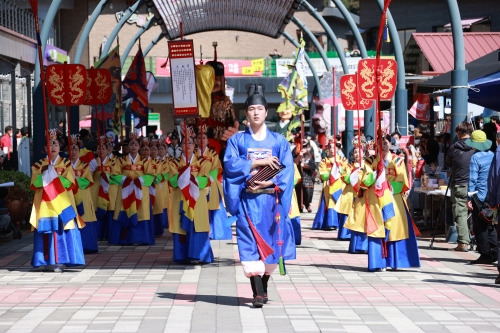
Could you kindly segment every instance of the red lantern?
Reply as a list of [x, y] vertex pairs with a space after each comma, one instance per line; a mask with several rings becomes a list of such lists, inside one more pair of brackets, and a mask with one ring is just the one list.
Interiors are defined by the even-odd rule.
[[359, 94], [357, 90], [357, 81], [356, 74], [349, 74], [343, 75], [340, 79], [340, 84], [341, 100], [346, 110], [365, 110], [370, 108], [373, 104], [373, 100], [362, 99]]
[[105, 68], [95, 69], [93, 67], [87, 70], [87, 89], [85, 97], [83, 104], [88, 105], [101, 105], [109, 103], [112, 94], [111, 79], [111, 74], [109, 70]]
[[86, 77], [86, 70], [85, 66], [77, 64], [65, 64], [55, 64], [47, 67], [47, 78], [46, 82], [48, 95], [52, 104], [57, 105], [74, 106], [82, 104], [84, 100], [87, 86]]
[[362, 99], [376, 99], [376, 82], [377, 76], [379, 77], [378, 90], [380, 100], [391, 100], [395, 92], [397, 77], [396, 75], [397, 71], [397, 64], [395, 60], [391, 59], [380, 59], [378, 68], [376, 68], [376, 59], [362, 59], [358, 64], [358, 69], [357, 76], [358, 74], [359, 93]]

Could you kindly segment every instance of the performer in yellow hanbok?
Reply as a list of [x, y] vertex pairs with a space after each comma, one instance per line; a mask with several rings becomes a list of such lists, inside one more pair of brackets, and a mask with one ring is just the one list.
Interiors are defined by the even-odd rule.
[[[359, 186], [357, 198], [354, 203], [353, 213], [349, 215], [344, 226], [356, 233], [351, 236], [350, 252], [358, 251], [360, 244], [363, 244], [362, 234], [366, 234], [368, 238], [368, 269], [372, 271], [380, 269], [383, 267], [373, 266], [370, 255], [370, 239], [374, 240], [379, 239], [385, 239], [386, 235], [385, 221], [379, 201], [379, 198], [375, 192], [375, 184], [377, 177], [376, 167], [378, 162], [378, 158], [371, 156], [364, 160], [362, 167], [357, 173]], [[351, 175], [351, 182], [356, 175], [355, 170]]]
[[164, 219], [164, 223], [163, 227], [168, 229], [168, 211], [169, 205], [171, 201], [170, 188], [168, 180], [169, 180], [170, 166], [170, 158], [167, 153], [167, 144], [163, 138], [159, 139], [158, 151], [158, 155], [157, 159], [161, 162], [161, 179], [157, 186], [157, 190], [162, 192], [163, 199], [161, 203], [163, 208]]
[[34, 164], [32, 168], [31, 188], [36, 191], [34, 197], [30, 223], [34, 228], [34, 238], [33, 255], [31, 263], [33, 267], [52, 266], [55, 272], [62, 272], [64, 266], [84, 265], [85, 261], [79, 227], [83, 227], [83, 224], [78, 225], [76, 210], [74, 203], [73, 191], [77, 186], [70, 161], [59, 156], [60, 151], [64, 144], [63, 140], [57, 136], [57, 129], [49, 131], [50, 149], [47, 157]]
[[80, 160], [80, 148], [81, 144], [78, 133], [70, 136], [70, 149], [69, 153], [71, 162], [73, 168], [76, 181], [78, 187], [74, 194], [78, 215], [85, 223], [85, 227], [80, 230], [81, 234], [83, 249], [85, 253], [93, 253], [98, 252], [98, 244], [97, 227], [95, 211], [91, 195], [90, 189], [93, 185], [93, 178], [88, 164]]
[[[363, 142], [359, 143], [356, 139], [353, 143], [353, 159], [346, 172], [344, 179], [346, 186], [336, 208], [339, 214], [346, 214], [347, 216], [346, 221], [349, 216], [354, 215], [354, 203], [357, 199], [358, 195], [360, 192], [360, 181], [363, 176], [363, 171], [365, 164], [364, 155], [365, 157], [365, 146]], [[368, 239], [366, 233], [352, 230], [347, 228], [344, 222], [344, 230], [347, 230], [350, 234], [350, 242], [348, 252], [351, 253], [367, 253], [368, 249]]]
[[383, 269], [387, 267], [395, 269], [401, 268], [420, 267], [420, 262], [416, 234], [418, 230], [414, 225], [403, 194], [409, 190], [409, 186], [404, 159], [392, 153], [389, 148], [395, 145], [394, 139], [387, 134], [383, 139], [382, 151], [387, 180], [391, 184], [395, 216], [389, 220], [390, 226], [389, 236], [385, 239], [375, 239], [370, 241], [369, 248], [370, 266]]
[[158, 139], [154, 138], [150, 141], [149, 149], [150, 147], [150, 161], [154, 170], [155, 178], [153, 185], [150, 188], [150, 195], [152, 202], [153, 217], [152, 215], [154, 226], [154, 232], [155, 236], [160, 236], [164, 234], [164, 229], [167, 225], [167, 218], [165, 206], [166, 205], [167, 197], [165, 197], [166, 192], [163, 189], [163, 172], [165, 164], [163, 160], [159, 156], [159, 143]]
[[311, 229], [324, 229], [322, 230], [337, 229], [339, 226], [339, 218], [338, 214], [334, 209], [337, 201], [339, 198], [345, 185], [341, 178], [341, 175], [347, 164], [347, 159], [344, 157], [336, 153], [336, 148], [333, 140], [329, 140], [327, 147], [327, 157], [322, 160], [319, 165], [319, 171], [320, 177], [323, 182], [323, 189], [320, 204]]
[[99, 156], [97, 159], [97, 167], [93, 174], [93, 180], [94, 184], [91, 188], [92, 197], [96, 211], [96, 216], [98, 225], [97, 232], [98, 239], [103, 240], [108, 240], [109, 232], [109, 228], [112, 222], [115, 208], [118, 186], [118, 185], [111, 177], [113, 168], [118, 160], [112, 152], [113, 148], [112, 144], [106, 136], [101, 136], [98, 140], [98, 148], [97, 152]]
[[207, 188], [210, 165], [206, 164], [202, 165], [194, 153], [195, 149], [194, 138], [190, 135], [187, 136], [187, 156], [183, 153], [179, 159], [173, 159], [171, 162], [171, 172], [172, 176], [169, 181], [173, 188], [171, 209], [169, 211], [169, 229], [174, 237], [174, 261], [181, 263], [208, 263], [213, 262], [214, 258], [209, 238], [209, 232], [210, 228], [208, 215], [207, 200], [208, 188]]
[[118, 185], [119, 183], [113, 221], [110, 229], [109, 240], [110, 244], [130, 245], [134, 244], [141, 245], [151, 245], [155, 244], [154, 235], [154, 226], [151, 220], [151, 208], [149, 192], [149, 188], [154, 180], [154, 171], [150, 162], [142, 158], [139, 154], [139, 142], [136, 134], [132, 132], [130, 135], [129, 148], [129, 154], [120, 158], [114, 167], [112, 177]]
[[[289, 215], [292, 225], [295, 238], [295, 244], [300, 246], [301, 242], [301, 230], [300, 211], [296, 191], [292, 191], [292, 199], [290, 208]], [[294, 162], [294, 187], [301, 181], [301, 177], [300, 172], [296, 164]]]
[[[201, 168], [205, 173], [208, 172], [209, 185], [209, 193], [207, 205], [209, 213], [210, 232], [209, 237], [214, 240], [228, 240], [232, 239], [232, 233], [231, 224], [237, 220], [234, 218], [228, 218], [228, 216], [223, 201], [223, 196], [221, 180], [222, 178], [222, 168], [219, 156], [215, 151], [208, 147], [208, 138], [206, 133], [202, 133], [197, 135], [198, 148], [196, 151], [196, 155], [201, 164]], [[204, 125], [202, 130], [204, 132]]]

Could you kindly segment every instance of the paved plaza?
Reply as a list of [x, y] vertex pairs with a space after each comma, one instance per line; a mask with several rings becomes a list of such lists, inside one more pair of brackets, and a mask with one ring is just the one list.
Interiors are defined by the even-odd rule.
[[84, 268], [67, 268], [63, 274], [33, 269], [30, 264], [32, 249], [32, 233], [26, 233], [21, 240], [3, 240], [0, 246], [0, 332], [229, 332], [461, 332], [500, 332], [500, 285], [493, 284], [498, 271], [491, 265], [471, 265], [466, 263], [479, 255], [474, 252], [462, 253], [448, 250], [455, 245], [446, 243], [441, 234], [430, 250], [428, 231], [419, 240], [422, 265], [421, 270], [402, 270], [371, 273], [367, 271], [367, 254], [347, 254], [348, 242], [336, 240], [337, 232], [311, 230], [313, 214], [302, 214], [302, 244], [297, 249], [297, 260], [287, 262], [287, 276], [281, 276], [276, 271], [270, 280], [269, 303], [261, 309], [252, 308], [250, 282], [244, 276], [239, 262], [234, 234], [233, 241], [212, 241], [216, 262], [204, 266], [180, 265], [172, 262], [172, 239], [169, 233], [157, 239], [155, 246], [110, 246], [105, 242], [100, 242], [100, 253], [85, 256], [87, 264]]

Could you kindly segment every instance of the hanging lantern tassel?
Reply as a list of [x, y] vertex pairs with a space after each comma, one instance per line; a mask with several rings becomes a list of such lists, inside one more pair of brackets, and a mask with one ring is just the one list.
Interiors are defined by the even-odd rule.
[[285, 263], [282, 252], [282, 247], [284, 242], [282, 238], [281, 231], [281, 227], [280, 223], [281, 218], [278, 208], [279, 200], [278, 193], [279, 189], [276, 185], [275, 189], [276, 197], [276, 207], [277, 211], [275, 215], [275, 219], [278, 226], [278, 242], [277, 242], [280, 248], [279, 267], [280, 275], [284, 276], [285, 274], [286, 276], [286, 270]]
[[388, 20], [386, 17], [385, 22], [385, 23], [383, 35], [383, 39], [385, 42], [389, 42], [391, 41], [390, 38], [389, 30], [388, 25]]

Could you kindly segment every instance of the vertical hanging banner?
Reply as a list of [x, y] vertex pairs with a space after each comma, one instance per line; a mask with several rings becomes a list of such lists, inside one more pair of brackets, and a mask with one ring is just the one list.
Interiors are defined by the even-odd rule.
[[106, 69], [110, 72], [111, 78], [111, 88], [112, 90], [111, 97], [108, 103], [104, 103], [100, 113], [96, 108], [92, 107], [92, 113], [93, 115], [92, 122], [96, 122], [100, 127], [104, 127], [106, 131], [110, 130], [119, 136], [121, 133], [122, 101], [122, 90], [121, 69], [121, 65], [119, 53], [119, 44], [112, 50], [106, 56], [97, 62], [94, 67], [97, 69]]
[[[358, 62], [358, 73], [359, 93], [363, 99], [376, 99], [375, 91], [376, 87], [376, 59], [364, 59]], [[380, 80], [378, 90], [380, 100], [391, 100], [394, 94], [396, 87], [396, 80], [397, 64], [395, 60], [389, 59], [380, 59], [378, 68]]]
[[196, 80], [194, 56], [193, 40], [182, 40], [178, 41], [168, 41], [169, 51], [170, 67], [173, 105], [174, 107], [173, 112], [175, 117], [193, 117], [198, 116], [197, 94], [196, 87]]
[[356, 74], [345, 74], [340, 79], [340, 85], [341, 99], [342, 103], [346, 110], [365, 110], [370, 108], [373, 104], [373, 100], [362, 99], [358, 91], [358, 86], [357, 81]]
[[66, 64], [56, 64], [48, 66], [46, 71], [47, 79], [46, 84], [49, 98], [52, 104], [60, 106], [74, 106], [82, 104], [85, 98], [87, 86], [86, 68], [82, 65], [76, 64]]

